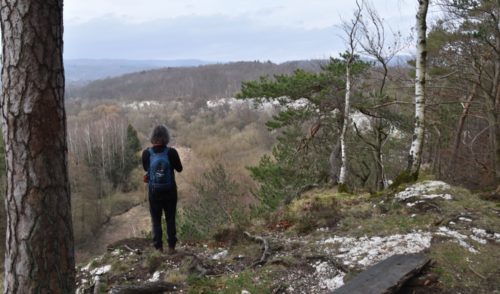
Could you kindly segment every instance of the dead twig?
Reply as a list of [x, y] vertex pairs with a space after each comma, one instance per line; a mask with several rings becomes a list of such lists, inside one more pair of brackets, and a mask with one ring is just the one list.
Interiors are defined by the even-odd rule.
[[435, 204], [428, 202], [426, 204], [434, 208], [439, 212], [442, 212], [442, 209], [438, 206]]
[[134, 249], [125, 244], [123, 247], [129, 251], [138, 255], [140, 255], [142, 253], [141, 250], [137, 249]]
[[279, 285], [272, 290], [272, 294], [275, 294], [286, 293], [286, 287], [282, 284]]
[[477, 272], [469, 265], [468, 266], [469, 270], [476, 275], [482, 279], [484, 280], [488, 279], [486, 277], [482, 275]]
[[254, 236], [247, 232], [244, 232], [244, 235], [250, 239], [254, 241], [262, 243], [262, 247], [263, 251], [261, 258], [252, 265], [252, 267], [256, 267], [255, 266], [264, 264], [267, 260], [270, 255], [271, 255], [270, 250], [269, 244], [266, 238], [259, 236]]

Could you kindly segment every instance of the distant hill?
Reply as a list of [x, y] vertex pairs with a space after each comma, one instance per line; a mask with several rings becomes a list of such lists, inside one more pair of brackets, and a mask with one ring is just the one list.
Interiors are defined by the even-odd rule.
[[211, 63], [210, 62], [192, 59], [180, 60], [134, 60], [112, 59], [65, 59], [65, 68], [66, 80], [70, 85], [77, 84], [84, 84], [94, 80], [117, 76], [143, 70], [147, 70], [165, 67], [176, 67], [197, 66]]
[[99, 99], [117, 99], [125, 101], [189, 99], [199, 99], [203, 100], [222, 97], [231, 97], [240, 90], [242, 81], [253, 80], [263, 75], [270, 75], [290, 73], [297, 69], [303, 69], [311, 71], [319, 71], [325, 60], [313, 60], [309, 61], [294, 61], [277, 64], [270, 62], [237, 62], [222, 64], [203, 65], [194, 67], [171, 67], [137, 72], [117, 77], [94, 81], [82, 86], [71, 86], [67, 88], [66, 94], [69, 99], [74, 98], [94, 100]]

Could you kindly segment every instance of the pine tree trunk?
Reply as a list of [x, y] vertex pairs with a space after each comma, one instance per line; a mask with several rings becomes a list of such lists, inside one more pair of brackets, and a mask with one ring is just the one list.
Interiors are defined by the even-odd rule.
[[64, 105], [64, 73], [62, 57], [63, 11], [63, 0], [1, 0], [1, 21], [3, 52], [2, 86], [3, 92], [1, 100], [3, 132], [6, 145], [7, 186], [6, 199], [7, 228], [6, 243], [4, 293], [73, 293], [75, 285], [75, 271], [73, 234], [67, 164], [66, 119]]
[[408, 164], [407, 169], [413, 178], [417, 178], [419, 173], [425, 133], [425, 85], [426, 63], [426, 18], [429, 1], [427, 0], [419, 0], [419, 6], [417, 14], [417, 22], [416, 26], [417, 30], [417, 42], [416, 65], [415, 101], [415, 127], [408, 158]]

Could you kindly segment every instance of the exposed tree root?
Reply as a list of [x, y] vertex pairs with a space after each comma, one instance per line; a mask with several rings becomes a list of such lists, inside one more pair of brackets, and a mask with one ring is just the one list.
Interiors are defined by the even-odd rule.
[[192, 258], [189, 264], [189, 270], [192, 272], [197, 272], [199, 277], [205, 276], [210, 273], [209, 269], [207, 269], [204, 267], [202, 262], [199, 257], [194, 254], [188, 253], [186, 253], [185, 256], [188, 256]]
[[178, 289], [177, 285], [171, 283], [163, 282], [147, 282], [142, 284], [136, 285], [132, 285], [116, 286], [112, 288], [109, 292], [111, 294], [150, 294], [155, 293], [172, 292], [176, 292]]
[[123, 247], [129, 251], [138, 255], [140, 255], [142, 253], [141, 250], [137, 249], [134, 249], [125, 244]]
[[254, 236], [247, 232], [244, 232], [244, 235], [250, 239], [254, 241], [262, 243], [262, 248], [263, 252], [261, 258], [252, 264], [252, 268], [259, 265], [263, 265], [271, 254], [269, 245], [268, 241], [264, 237], [258, 236]]

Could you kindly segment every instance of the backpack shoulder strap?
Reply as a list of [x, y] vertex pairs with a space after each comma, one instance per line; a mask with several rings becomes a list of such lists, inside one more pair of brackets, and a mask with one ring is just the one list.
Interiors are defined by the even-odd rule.
[[148, 147], [147, 149], [150, 155], [150, 156], [154, 156], [155, 154], [152, 147]]

